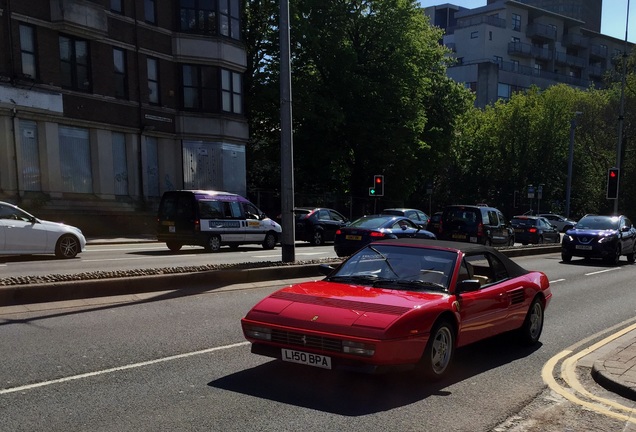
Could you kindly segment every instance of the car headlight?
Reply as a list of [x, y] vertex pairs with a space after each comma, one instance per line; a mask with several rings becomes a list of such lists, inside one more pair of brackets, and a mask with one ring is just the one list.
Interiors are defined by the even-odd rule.
[[615, 238], [616, 240], [616, 236], [614, 235], [609, 235], [607, 236], [601, 237], [598, 242], [599, 243], [606, 243], [614, 241]]
[[256, 339], [271, 341], [271, 334], [272, 332], [270, 328], [255, 326], [245, 326], [244, 330], [246, 337]]
[[342, 349], [343, 353], [363, 356], [370, 357], [374, 355], [375, 351], [375, 347], [374, 345], [357, 342], [349, 341], [342, 341]]

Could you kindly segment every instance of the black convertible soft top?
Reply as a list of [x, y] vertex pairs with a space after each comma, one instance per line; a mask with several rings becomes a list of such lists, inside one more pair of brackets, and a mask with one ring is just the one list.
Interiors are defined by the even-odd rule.
[[466, 255], [489, 254], [493, 255], [499, 259], [504, 265], [508, 273], [509, 277], [519, 277], [530, 272], [513, 261], [507, 256], [496, 249], [486, 245], [464, 242], [460, 242], [436, 240], [407, 238], [405, 239], [391, 239], [374, 242], [371, 244], [391, 244], [415, 247], [429, 247], [463, 251], [462, 252]]

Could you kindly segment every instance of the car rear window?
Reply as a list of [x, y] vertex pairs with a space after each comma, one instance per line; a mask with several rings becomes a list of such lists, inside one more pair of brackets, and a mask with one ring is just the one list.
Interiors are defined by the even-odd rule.
[[520, 218], [514, 218], [511, 220], [511, 224], [521, 226], [532, 226], [536, 225], [537, 221], [536, 219]]
[[376, 216], [374, 217], [364, 217], [357, 220], [353, 222], [350, 226], [351, 227], [367, 228], [372, 229], [378, 228], [385, 224], [391, 217], [387, 217]]
[[456, 209], [449, 209], [445, 212], [443, 217], [445, 222], [452, 222], [456, 223], [460, 222], [469, 225], [476, 225], [478, 222], [477, 209], [470, 209], [458, 208]]

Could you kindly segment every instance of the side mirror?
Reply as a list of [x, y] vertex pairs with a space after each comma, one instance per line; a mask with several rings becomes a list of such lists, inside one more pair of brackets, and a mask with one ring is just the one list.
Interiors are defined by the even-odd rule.
[[332, 273], [335, 269], [336, 268], [327, 264], [320, 264], [319, 267], [319, 271], [322, 275], [327, 276]]
[[480, 289], [481, 285], [480, 281], [475, 279], [468, 279], [459, 282], [456, 286], [455, 293], [456, 295], [460, 295], [461, 293], [468, 292], [472, 292], [476, 291]]

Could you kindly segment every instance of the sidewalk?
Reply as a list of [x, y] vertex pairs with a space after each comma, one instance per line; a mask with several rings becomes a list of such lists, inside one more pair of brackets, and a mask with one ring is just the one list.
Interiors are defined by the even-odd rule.
[[618, 338], [607, 345], [603, 348], [606, 353], [601, 355], [593, 364], [592, 369], [592, 376], [596, 382], [608, 390], [613, 392], [625, 398], [636, 401], [636, 329]]

